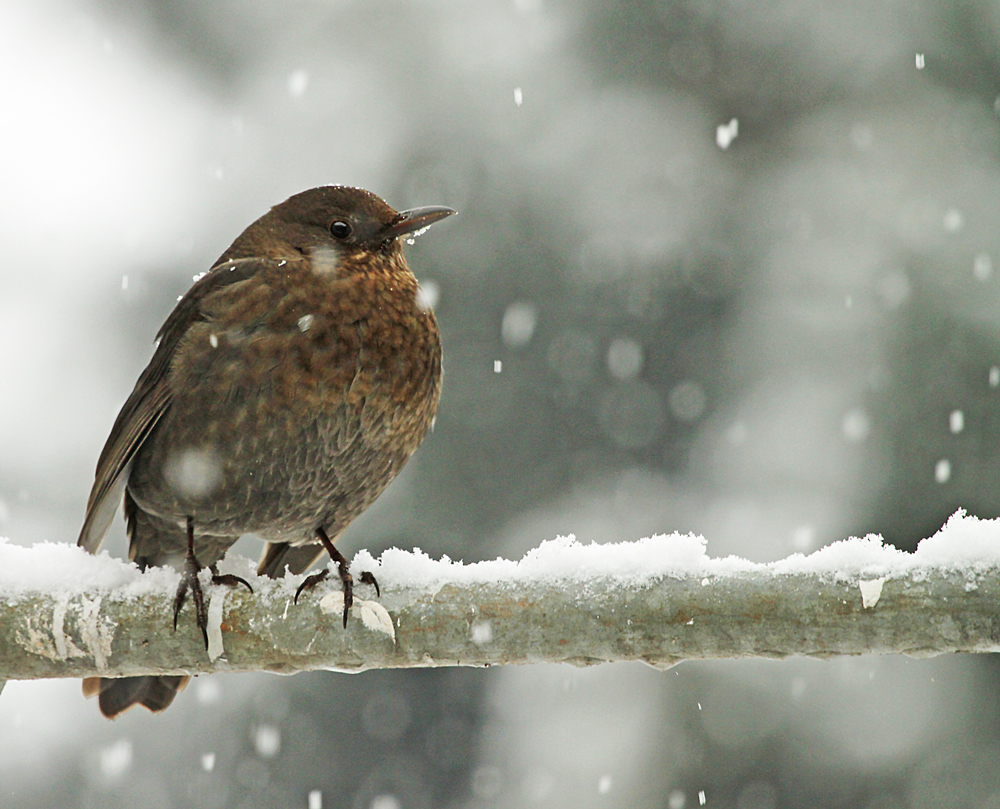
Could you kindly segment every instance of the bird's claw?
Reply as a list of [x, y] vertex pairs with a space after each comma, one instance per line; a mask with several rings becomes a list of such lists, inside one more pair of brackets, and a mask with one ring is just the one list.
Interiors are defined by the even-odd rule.
[[246, 580], [241, 577], [234, 574], [220, 574], [214, 565], [210, 568], [213, 574], [212, 579], [212, 584], [225, 585], [231, 587], [236, 587], [242, 584], [246, 587], [251, 594], [253, 593], [253, 588]]
[[370, 571], [365, 571], [359, 574], [359, 582], [365, 584], [374, 586], [377, 598], [381, 596], [379, 585], [374, 575]]
[[293, 601], [296, 605], [300, 595], [304, 590], [311, 589], [328, 577], [329, 571], [327, 568], [317, 573], [307, 576], [297, 588]]
[[[350, 609], [353, 605], [353, 596], [354, 580], [352, 575], [347, 568], [346, 564], [338, 564], [338, 573], [342, 584], [344, 600], [343, 625], [346, 629]], [[331, 571], [327, 568], [304, 579], [297, 589], [293, 602], [297, 604], [300, 594], [307, 589], [311, 589], [329, 577]], [[359, 583], [375, 586], [376, 594], [380, 597], [380, 589], [376, 579], [372, 573], [366, 571], [359, 574]]]

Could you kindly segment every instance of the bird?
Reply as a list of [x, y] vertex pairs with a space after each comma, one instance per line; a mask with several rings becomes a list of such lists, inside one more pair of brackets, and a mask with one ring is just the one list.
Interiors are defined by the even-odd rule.
[[[396, 476], [433, 426], [441, 393], [442, 347], [435, 317], [405, 259], [402, 244], [456, 211], [439, 205], [397, 212], [372, 191], [329, 184], [295, 194], [250, 224], [178, 302], [158, 332], [154, 354], [116, 418], [99, 460], [77, 545], [96, 554], [119, 506], [123, 504], [131, 560], [142, 569], [169, 564], [182, 571], [173, 606], [174, 628], [189, 593], [207, 647], [207, 615], [198, 571], [209, 566], [214, 584], [251, 587], [240, 577], [219, 574], [216, 564], [240, 535], [252, 533], [267, 541], [257, 572], [272, 577], [306, 572], [325, 552], [336, 565], [344, 592], [344, 627], [352, 604], [353, 576], [334, 542]], [[99, 709], [111, 719], [137, 703], [156, 713], [167, 708], [188, 680], [188, 676], [146, 676], [85, 679], [84, 694], [99, 695]], [[295, 599], [327, 577], [326, 568], [302, 581]], [[359, 581], [379, 587], [371, 573], [362, 573]]]

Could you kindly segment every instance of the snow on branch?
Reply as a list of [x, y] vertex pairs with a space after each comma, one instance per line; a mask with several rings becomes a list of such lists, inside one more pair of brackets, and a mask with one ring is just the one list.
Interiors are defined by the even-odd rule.
[[299, 577], [277, 580], [254, 577], [246, 560], [233, 560], [227, 569], [249, 579], [255, 593], [206, 583], [210, 642], [207, 652], [188, 603], [182, 611], [177, 632], [170, 627], [177, 573], [167, 569], [140, 571], [106, 555], [90, 556], [70, 545], [44, 544], [26, 548], [0, 541], [0, 679], [265, 670], [286, 673], [310, 669], [361, 670], [375, 668], [558, 662], [582, 664], [639, 659], [662, 668], [686, 659], [884, 654], [934, 655], [949, 652], [1000, 651], [1000, 521], [980, 520], [960, 512], [913, 554], [899, 552], [872, 536], [835, 543], [807, 556], [797, 555], [770, 564], [707, 557], [702, 537], [674, 535], [606, 545], [582, 545], [565, 538], [543, 543], [518, 562], [502, 560], [466, 565], [393, 548], [376, 560], [363, 550], [354, 558], [353, 571], [373, 571], [383, 588], [379, 599], [367, 585], [359, 585], [347, 630], [341, 626], [342, 597], [335, 577], [291, 603]]

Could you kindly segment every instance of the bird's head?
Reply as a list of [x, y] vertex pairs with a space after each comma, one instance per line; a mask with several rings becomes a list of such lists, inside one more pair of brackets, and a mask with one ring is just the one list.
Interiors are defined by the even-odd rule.
[[401, 238], [418, 234], [436, 222], [457, 212], [444, 206], [429, 206], [398, 212], [376, 195], [363, 189], [344, 186], [321, 186], [297, 194], [277, 205], [246, 229], [217, 263], [233, 259], [256, 257], [282, 258], [288, 260], [308, 258], [319, 272], [336, 272], [339, 267], [380, 260], [402, 260]]

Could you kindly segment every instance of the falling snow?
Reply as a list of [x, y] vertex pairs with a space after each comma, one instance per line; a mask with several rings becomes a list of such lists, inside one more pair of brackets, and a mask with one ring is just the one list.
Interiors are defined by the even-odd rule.
[[100, 769], [103, 776], [110, 780], [116, 780], [120, 778], [127, 772], [131, 765], [133, 757], [133, 749], [130, 740], [124, 739], [100, 750], [99, 757]]
[[964, 428], [964, 415], [962, 410], [953, 410], [949, 416], [949, 429], [954, 434], [960, 433]]
[[288, 92], [294, 98], [302, 97], [305, 93], [309, 82], [309, 73], [303, 69], [299, 69], [290, 74], [288, 81]]
[[992, 277], [993, 269], [991, 256], [987, 253], [981, 253], [976, 255], [973, 261], [973, 273], [975, 278], [982, 282], [986, 282]]
[[538, 314], [537, 308], [533, 303], [522, 301], [509, 304], [504, 313], [501, 326], [501, 336], [506, 346], [517, 348], [522, 347], [528, 344], [531, 340], [537, 324]]
[[254, 736], [254, 746], [256, 751], [261, 758], [272, 758], [280, 752], [281, 744], [281, 735], [280, 731], [277, 727], [270, 725], [260, 725], [256, 730]]
[[733, 118], [726, 124], [719, 125], [716, 130], [716, 144], [721, 149], [726, 151], [738, 134], [738, 119]]

